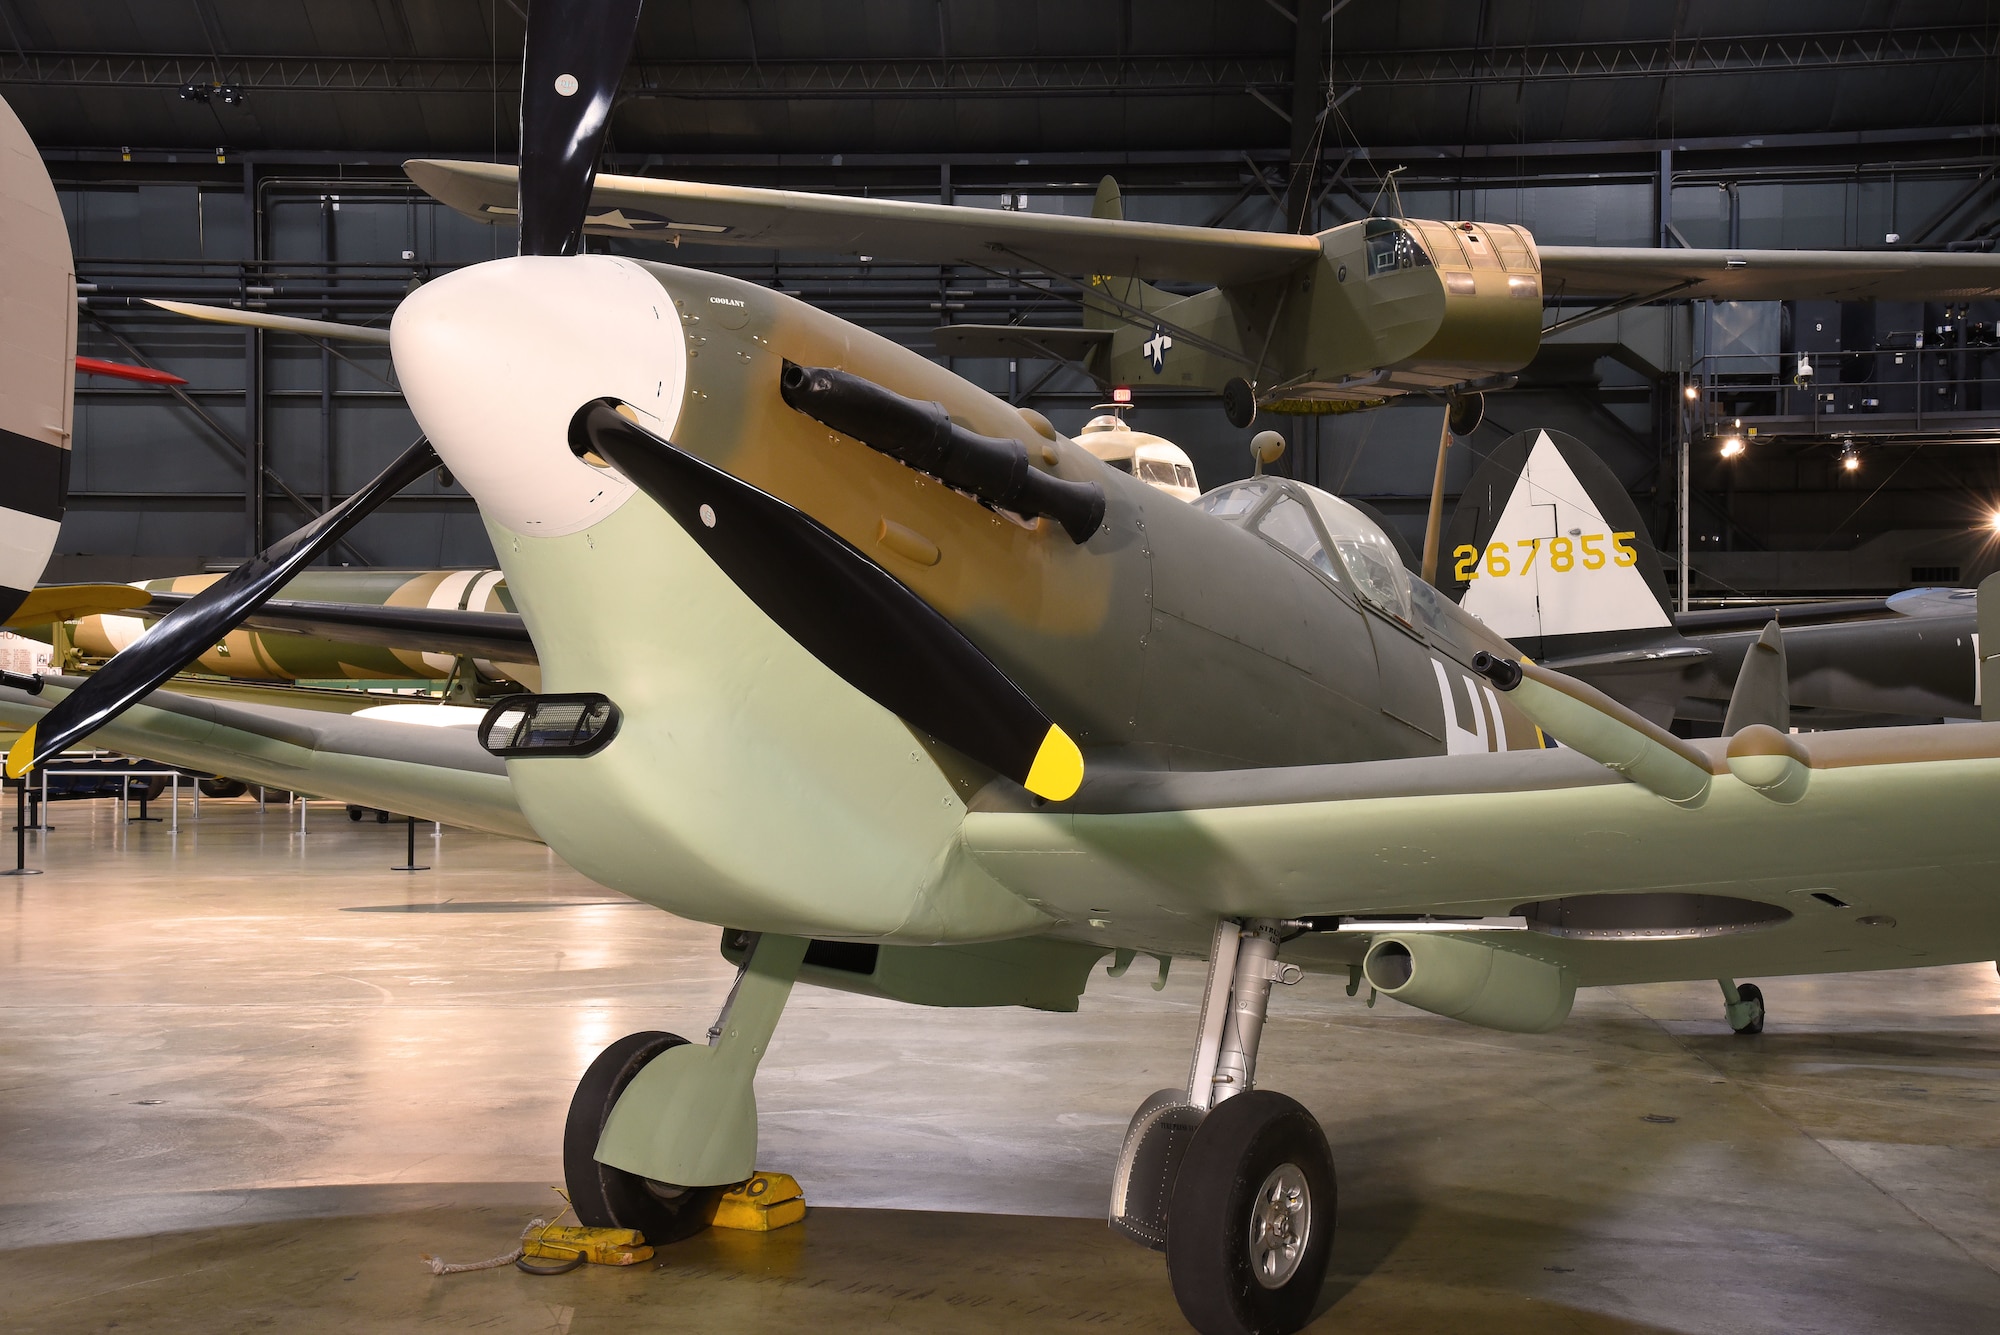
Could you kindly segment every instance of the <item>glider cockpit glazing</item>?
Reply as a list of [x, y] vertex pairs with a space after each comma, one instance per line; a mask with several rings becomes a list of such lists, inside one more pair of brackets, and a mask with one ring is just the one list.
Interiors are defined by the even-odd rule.
[[1431, 266], [1432, 260], [1422, 244], [1410, 230], [1389, 219], [1370, 219], [1365, 229], [1368, 272], [1370, 277], [1396, 270]]

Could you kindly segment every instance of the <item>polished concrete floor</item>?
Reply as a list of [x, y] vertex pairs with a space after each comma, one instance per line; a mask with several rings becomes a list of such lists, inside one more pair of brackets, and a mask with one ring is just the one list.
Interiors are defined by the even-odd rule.
[[[704, 1031], [729, 982], [714, 932], [602, 892], [537, 847], [451, 831], [418, 842], [428, 872], [398, 873], [405, 833], [315, 808], [303, 837], [286, 811], [204, 801], [199, 822], [126, 826], [112, 802], [62, 804], [29, 859], [48, 873], [0, 885], [0, 1328], [10, 1332], [475, 1330], [493, 1332], [1180, 1329], [1159, 1256], [1114, 1239], [1100, 1222], [1113, 1159], [1129, 1111], [1151, 1090], [1183, 1079], [1199, 977], [1188, 968], [1156, 994], [1139, 974], [1094, 981], [1080, 1014], [928, 1012], [804, 988], [796, 994], [759, 1079], [764, 1163], [799, 1177], [814, 1208], [805, 1224], [772, 1235], [708, 1234], [639, 1267], [536, 1279], [510, 1269], [434, 1278], [419, 1255], [471, 1260], [506, 1250], [528, 1216], [556, 1206], [561, 1122], [575, 1076], [604, 1043], [635, 1028]], [[1754, 1040], [1728, 1034], [1713, 984], [1590, 991], [1565, 1029], [1539, 1039], [1483, 1032], [1385, 1002], [1371, 1010], [1322, 977], [1279, 992], [1265, 1040], [1259, 1082], [1301, 1098], [1323, 1121], [1341, 1171], [1340, 1231], [1319, 1331], [1962, 1332], [2000, 1329], [2000, 977], [1981, 966], [1765, 982], [1770, 1029]]]

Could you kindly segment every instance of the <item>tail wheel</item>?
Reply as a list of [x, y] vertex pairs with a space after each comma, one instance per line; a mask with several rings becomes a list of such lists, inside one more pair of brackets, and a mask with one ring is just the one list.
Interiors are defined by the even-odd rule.
[[1274, 1092], [1252, 1090], [1229, 1099], [1212, 1109], [1193, 1134], [1173, 1189], [1166, 1248], [1170, 1281], [1183, 1315], [1203, 1335], [1289, 1335], [1308, 1324], [1321, 1291], [1333, 1241], [1336, 1185], [1332, 1156], [1317, 1122], [1298, 1102]]
[[1748, 983], [1738, 985], [1738, 993], [1741, 1003], [1752, 1007], [1750, 1015], [1740, 1026], [1732, 1026], [1734, 1033], [1745, 1036], [1757, 1035], [1763, 1032], [1766, 1014], [1763, 994], [1757, 985]]
[[637, 1229], [654, 1246], [681, 1240], [706, 1228], [722, 1186], [684, 1187], [657, 1182], [597, 1161], [594, 1152], [611, 1111], [621, 1093], [644, 1066], [664, 1052], [687, 1041], [669, 1032], [643, 1031], [617, 1040], [600, 1053], [583, 1075], [572, 1098], [564, 1132], [564, 1177], [578, 1221], [589, 1226]]

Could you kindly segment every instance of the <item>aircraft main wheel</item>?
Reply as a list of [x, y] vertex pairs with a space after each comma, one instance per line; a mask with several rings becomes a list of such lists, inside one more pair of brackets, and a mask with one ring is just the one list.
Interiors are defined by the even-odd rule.
[[1274, 1092], [1253, 1090], [1219, 1103], [1198, 1126], [1181, 1162], [1170, 1206], [1166, 1249], [1170, 1281], [1183, 1315], [1203, 1335], [1288, 1335], [1303, 1328], [1311, 1318], [1322, 1287], [1333, 1241], [1337, 1183], [1330, 1150], [1314, 1117], [1296, 1101]]
[[1763, 1031], [1765, 1020], [1765, 1005], [1761, 989], [1754, 984], [1738, 984], [1738, 993], [1741, 1003], [1753, 1006], [1750, 1018], [1741, 1025], [1731, 1027], [1736, 1034], [1748, 1036], [1758, 1034]]
[[683, 1187], [656, 1182], [597, 1161], [593, 1156], [604, 1125], [621, 1092], [649, 1061], [686, 1040], [669, 1032], [643, 1031], [617, 1040], [600, 1053], [581, 1078], [570, 1105], [564, 1132], [564, 1176], [578, 1221], [587, 1226], [628, 1228], [640, 1231], [648, 1243], [657, 1246], [685, 1239], [707, 1227], [713, 1204], [725, 1187]]
[[247, 785], [239, 781], [219, 776], [196, 781], [201, 795], [217, 799], [224, 799], [242, 796], [247, 790]]

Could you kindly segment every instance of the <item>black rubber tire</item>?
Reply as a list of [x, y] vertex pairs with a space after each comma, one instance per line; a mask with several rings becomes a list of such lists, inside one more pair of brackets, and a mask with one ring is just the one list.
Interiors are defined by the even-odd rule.
[[363, 814], [363, 809], [357, 806], [351, 805], [346, 806], [346, 813], [349, 820], [356, 823], [361, 821]]
[[[1166, 1250], [1170, 1281], [1183, 1315], [1201, 1335], [1291, 1335], [1310, 1322], [1323, 1285], [1333, 1242], [1337, 1189], [1332, 1155], [1316, 1119], [1297, 1102], [1276, 1092], [1253, 1090], [1221, 1102], [1200, 1124], [1183, 1158], [1173, 1192]], [[1286, 1163], [1299, 1169], [1307, 1185], [1310, 1209], [1305, 1245], [1293, 1275], [1280, 1287], [1266, 1288], [1252, 1269], [1250, 1231], [1257, 1194], [1271, 1173]]]
[[1448, 425], [1454, 435], [1463, 437], [1472, 435], [1483, 421], [1485, 405], [1483, 393], [1447, 396]]
[[197, 781], [201, 795], [217, 799], [224, 799], [242, 796], [247, 790], [247, 785], [239, 781], [218, 776]]
[[375, 813], [377, 823], [385, 825], [389, 823], [389, 813], [378, 809]]
[[707, 1228], [713, 1204], [726, 1187], [683, 1188], [654, 1182], [597, 1161], [593, 1155], [606, 1120], [619, 1095], [645, 1065], [664, 1052], [687, 1042], [677, 1035], [660, 1031], [643, 1031], [619, 1039], [603, 1050], [584, 1073], [572, 1098], [564, 1133], [564, 1176], [578, 1221], [587, 1226], [628, 1228], [640, 1231], [650, 1245], [659, 1246], [685, 1239]]
[[1763, 994], [1756, 984], [1745, 983], [1737, 985], [1739, 997], [1742, 1002], [1754, 1002], [1756, 1007], [1753, 1018], [1743, 1027], [1733, 1027], [1733, 1033], [1744, 1036], [1753, 1036], [1763, 1032], [1766, 1015]]
[[1226, 417], [1231, 425], [1240, 429], [1250, 427], [1257, 415], [1257, 406], [1255, 392], [1248, 382], [1240, 377], [1234, 377], [1225, 383], [1221, 394]]

